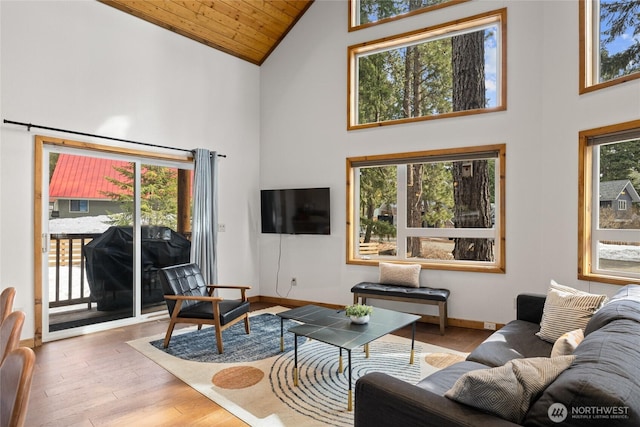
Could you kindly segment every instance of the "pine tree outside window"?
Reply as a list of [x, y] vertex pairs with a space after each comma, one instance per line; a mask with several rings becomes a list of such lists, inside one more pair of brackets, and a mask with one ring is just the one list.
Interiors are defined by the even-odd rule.
[[349, 47], [348, 130], [424, 120], [506, 110], [506, 8], [453, 22]]
[[640, 0], [581, 0], [579, 4], [580, 46], [580, 85], [579, 90], [581, 94], [640, 78]]
[[470, 0], [349, 0], [349, 31], [357, 30], [403, 18], [417, 14], [431, 11], [465, 2]]
[[381, 261], [402, 261], [422, 264], [426, 268], [504, 273], [505, 269], [504, 229], [505, 145], [495, 145], [455, 149], [347, 158], [347, 189], [349, 197], [348, 212], [348, 264], [376, 265]]

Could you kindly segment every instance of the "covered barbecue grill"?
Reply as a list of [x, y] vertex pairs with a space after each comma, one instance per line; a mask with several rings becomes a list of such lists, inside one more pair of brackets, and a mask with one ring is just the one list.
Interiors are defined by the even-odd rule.
[[[103, 311], [132, 307], [134, 274], [133, 270], [133, 227], [112, 226], [101, 235], [83, 247], [83, 254], [86, 259], [87, 280], [91, 291], [91, 301], [97, 303], [97, 309]], [[190, 241], [178, 233], [167, 227], [153, 226], [142, 226], [141, 233], [142, 257], [141, 261], [142, 283], [142, 305], [146, 306], [164, 301], [162, 287], [157, 276], [159, 268], [190, 262]]]

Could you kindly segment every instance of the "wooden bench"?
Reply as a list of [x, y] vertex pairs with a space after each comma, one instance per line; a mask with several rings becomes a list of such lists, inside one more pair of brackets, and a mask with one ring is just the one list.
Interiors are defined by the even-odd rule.
[[363, 242], [359, 244], [359, 254], [362, 255], [378, 255], [379, 251], [379, 244], [375, 242], [369, 242], [365, 243]]
[[366, 304], [367, 297], [377, 299], [437, 305], [439, 310], [439, 323], [441, 335], [444, 335], [447, 322], [447, 301], [450, 294], [450, 290], [424, 287], [417, 288], [383, 284], [370, 282], [361, 282], [352, 287], [351, 291], [354, 295], [354, 304]]

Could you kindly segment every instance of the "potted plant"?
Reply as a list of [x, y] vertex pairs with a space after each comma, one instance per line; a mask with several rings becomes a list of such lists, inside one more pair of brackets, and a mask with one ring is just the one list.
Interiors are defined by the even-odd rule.
[[370, 315], [373, 311], [373, 307], [371, 306], [359, 304], [353, 304], [345, 307], [345, 314], [350, 317], [352, 322], [358, 324], [366, 324], [370, 319]]

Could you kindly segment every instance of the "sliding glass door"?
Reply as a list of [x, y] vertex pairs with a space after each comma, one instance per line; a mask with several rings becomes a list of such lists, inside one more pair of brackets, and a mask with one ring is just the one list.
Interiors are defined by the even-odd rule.
[[165, 315], [166, 311], [162, 289], [158, 276], [159, 269], [165, 266], [189, 262], [190, 248], [189, 194], [192, 162], [143, 157], [138, 154], [69, 147], [65, 145], [44, 143], [42, 147], [40, 183], [42, 252], [41, 286], [42, 304], [42, 340], [47, 341], [105, 329]]

